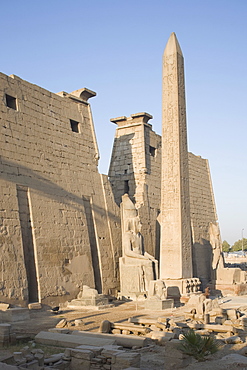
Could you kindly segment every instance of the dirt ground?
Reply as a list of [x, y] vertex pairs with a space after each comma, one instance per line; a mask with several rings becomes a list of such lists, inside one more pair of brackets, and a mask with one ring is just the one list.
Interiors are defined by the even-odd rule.
[[[97, 332], [102, 321], [107, 320], [114, 322], [126, 322], [131, 317], [146, 317], [154, 319], [158, 319], [158, 317], [164, 317], [175, 318], [181, 321], [184, 317], [184, 307], [161, 311], [151, 311], [145, 310], [142, 302], [122, 302], [116, 301], [114, 307], [108, 308], [104, 310], [97, 311], [89, 310], [79, 310], [63, 309], [61, 313], [57, 314], [52, 313], [49, 307], [45, 306], [40, 310], [30, 310], [30, 320], [26, 321], [12, 323], [12, 329], [17, 335], [26, 337], [26, 343], [21, 343], [17, 346], [0, 349], [0, 362], [3, 357], [12, 353], [28, 343], [31, 347], [31, 341], [40, 331], [44, 331], [54, 327], [60, 320], [64, 318], [73, 325], [74, 319], [81, 319], [83, 323], [79, 326], [70, 326], [69, 330], [84, 330], [93, 332]], [[152, 369], [160, 370], [165, 368], [165, 346], [159, 346], [154, 344], [146, 348], [137, 349], [141, 354], [141, 370], [150, 370]], [[212, 369], [217, 370], [224, 369], [228, 369], [227, 364], [223, 368], [217, 365], [219, 359], [229, 354], [241, 352], [242, 348], [246, 347], [246, 343], [232, 345], [228, 344], [222, 344], [221, 349], [215, 354], [209, 357], [207, 361], [203, 363], [195, 362], [185, 368], [188, 370], [203, 370]], [[234, 297], [223, 299], [222, 307], [227, 308], [236, 308], [247, 305], [247, 297]], [[57, 348], [53, 353], [65, 351]], [[235, 368], [242, 369], [247, 368], [239, 365]]]

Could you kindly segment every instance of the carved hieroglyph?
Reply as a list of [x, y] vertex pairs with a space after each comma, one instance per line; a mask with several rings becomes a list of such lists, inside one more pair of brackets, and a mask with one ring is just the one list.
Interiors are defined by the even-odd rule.
[[161, 213], [162, 217], [161, 234], [160, 263], [160, 278], [165, 279], [169, 278], [174, 279], [189, 278], [193, 276], [192, 271], [192, 256], [190, 214], [189, 183], [187, 142], [186, 115], [185, 95], [184, 72], [183, 55], [175, 34], [176, 33], [172, 33], [165, 48], [163, 59], [163, 99], [162, 138], [162, 172], [161, 195]]

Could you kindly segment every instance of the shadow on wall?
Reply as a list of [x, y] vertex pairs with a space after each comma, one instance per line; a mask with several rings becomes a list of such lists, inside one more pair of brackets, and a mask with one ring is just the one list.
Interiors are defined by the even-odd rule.
[[[118, 224], [119, 222], [117, 215], [101, 207], [90, 200], [94, 193], [94, 187], [92, 186], [90, 190], [91, 194], [78, 196], [78, 195], [65, 189], [61, 186], [44, 177], [42, 174], [22, 165], [17, 162], [13, 162], [1, 156], [0, 161], [0, 178], [8, 182], [12, 182], [17, 188], [17, 195], [19, 206], [19, 213], [25, 214], [20, 210], [20, 199], [25, 198], [18, 196], [18, 191], [30, 189], [33, 191], [41, 194], [47, 198], [59, 203], [62, 203], [81, 213], [85, 212], [90, 245], [95, 280], [96, 288], [100, 293], [102, 290], [102, 285], [100, 269], [100, 264], [95, 229], [96, 225], [93, 219], [92, 211], [97, 214], [95, 218], [100, 221], [105, 217], [106, 213], [114, 224]], [[23, 244], [28, 244], [27, 248], [34, 249], [29, 241], [31, 232], [26, 236], [28, 223], [30, 223], [30, 215], [28, 218], [28, 212], [26, 212], [27, 221], [24, 226], [23, 216], [20, 220], [22, 228], [22, 238], [24, 234]], [[35, 271], [32, 265], [33, 261], [27, 261], [26, 266], [28, 271]], [[29, 208], [22, 201], [21, 208]], [[28, 297], [32, 301], [37, 300], [37, 297]], [[31, 276], [29, 280], [37, 281]], [[31, 291], [36, 292], [38, 288], [35, 288]], [[26, 255], [30, 256], [28, 249]], [[28, 243], [24, 242], [28, 239]], [[64, 180], [61, 177], [61, 182]]]
[[[40, 173], [33, 170], [25, 166], [21, 165], [17, 162], [13, 162], [8, 160], [1, 156], [0, 161], [0, 178], [8, 182], [11, 182], [17, 185], [28, 187], [29, 189], [36, 190], [41, 193], [48, 198], [56, 201], [60, 203], [62, 198], [64, 204], [68, 205], [76, 210], [81, 211], [84, 204], [83, 198], [84, 194], [80, 196], [68, 191], [61, 186], [44, 177]], [[104, 209], [94, 204], [94, 211], [101, 214], [105, 212]], [[116, 218], [116, 215], [110, 212], [108, 217]], [[92, 194], [95, 192], [92, 186], [91, 193]], [[76, 203], [81, 206], [78, 207], [74, 204]], [[5, 171], [6, 166], [9, 168]], [[11, 169], [13, 169], [12, 175], [11, 173]]]
[[115, 201], [119, 206], [122, 201], [121, 196], [127, 193], [132, 201], [135, 202], [134, 196], [136, 192], [136, 187], [134, 167], [133, 161], [132, 146], [131, 140], [134, 138], [135, 134], [134, 133], [126, 135], [123, 135], [117, 138], [115, 138], [113, 148], [111, 160], [108, 174], [109, 178], [112, 188]]

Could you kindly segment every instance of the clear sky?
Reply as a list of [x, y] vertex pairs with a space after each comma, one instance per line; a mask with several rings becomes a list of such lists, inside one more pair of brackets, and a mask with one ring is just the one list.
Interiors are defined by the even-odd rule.
[[12, 0], [1, 2], [0, 13], [1, 35], [1, 50], [0, 71], [6, 74], [13, 74], [53, 92], [65, 91], [70, 92], [80, 88], [86, 87], [97, 92], [97, 97], [90, 100], [92, 108], [98, 143], [101, 156], [99, 171], [107, 174], [115, 130], [114, 124], [110, 123], [110, 118], [146, 111], [153, 115], [152, 125], [156, 132], [161, 133], [161, 77], [162, 55], [167, 41], [172, 31], [176, 33], [185, 58], [188, 137], [190, 151], [209, 160], [222, 238], [227, 240], [230, 244], [241, 238], [242, 231], [247, 238], [247, 147], [246, 143], [247, 133], [247, 0], [78, 0], [68, 1], [62, 0]]

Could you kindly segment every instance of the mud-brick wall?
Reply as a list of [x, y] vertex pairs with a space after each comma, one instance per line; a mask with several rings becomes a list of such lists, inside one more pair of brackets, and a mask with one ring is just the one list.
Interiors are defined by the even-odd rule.
[[[116, 270], [120, 246], [119, 210], [115, 204], [106, 179], [99, 174], [97, 169], [98, 153], [90, 107], [87, 101], [66, 93], [57, 95], [14, 76], [0, 75], [0, 187], [1, 191], [0, 204], [0, 261], [0, 300], [19, 301], [25, 303], [33, 301], [52, 302], [68, 300], [75, 297], [80, 287], [84, 284], [95, 287], [102, 293], [118, 287], [118, 278]], [[115, 236], [112, 236], [113, 224]]]
[[209, 227], [210, 222], [217, 222], [217, 217], [214, 197], [210, 173], [209, 165], [207, 160], [193, 154], [189, 152], [189, 174], [190, 196], [190, 206], [193, 243], [193, 267], [194, 275], [200, 278], [205, 283], [211, 278], [212, 268], [212, 248], [210, 244]]

